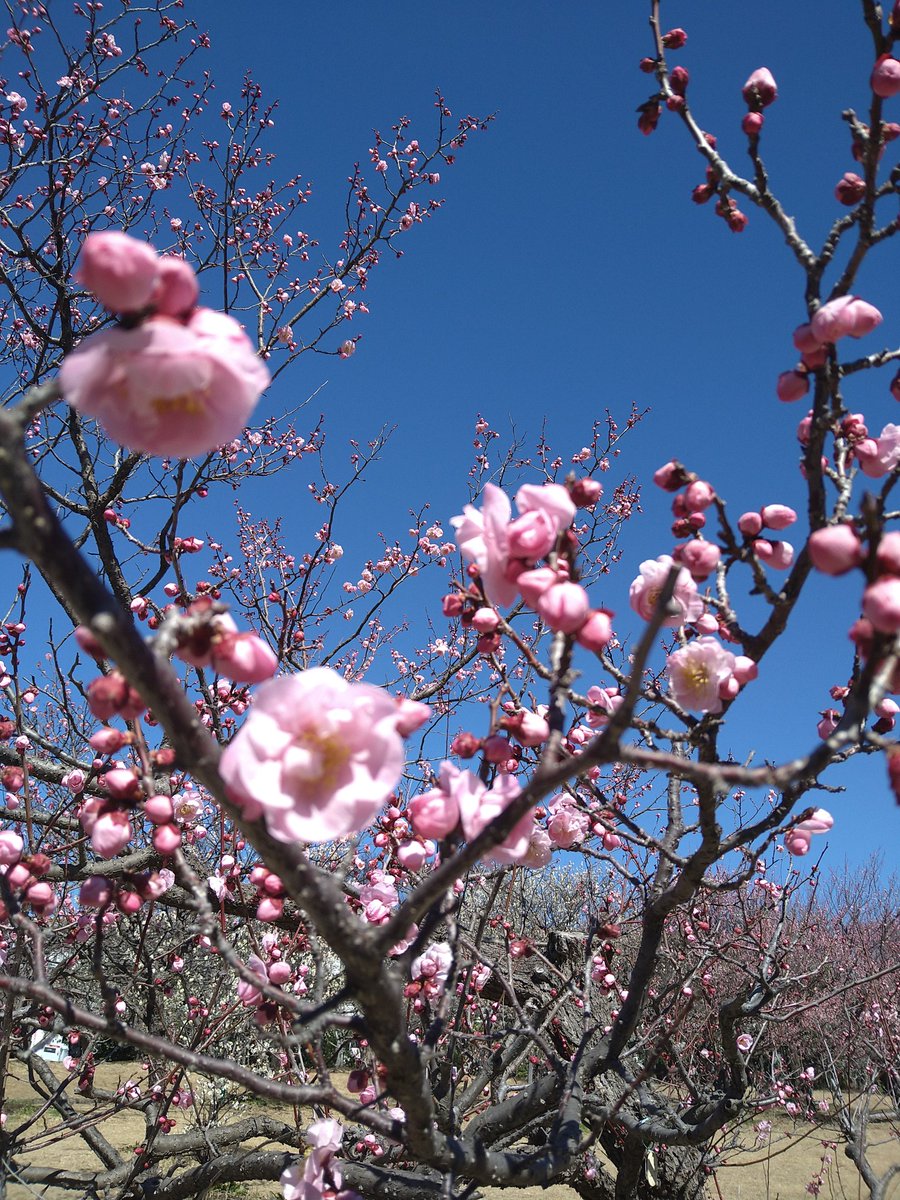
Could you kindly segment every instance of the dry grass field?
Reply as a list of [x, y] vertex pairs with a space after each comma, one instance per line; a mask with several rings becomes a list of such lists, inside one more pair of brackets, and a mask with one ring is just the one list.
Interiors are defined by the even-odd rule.
[[[804, 1123], [794, 1123], [784, 1117], [770, 1114], [772, 1133], [758, 1145], [755, 1130], [749, 1125], [720, 1148], [718, 1172], [709, 1189], [710, 1200], [805, 1200], [810, 1194], [806, 1187], [822, 1168], [822, 1155], [832, 1154], [819, 1195], [830, 1200], [865, 1200], [869, 1193], [839, 1142], [836, 1150], [823, 1146], [823, 1140], [838, 1140], [837, 1130], [826, 1126], [813, 1129]], [[61, 1134], [52, 1117], [41, 1116], [30, 1132], [30, 1145], [17, 1157], [20, 1163], [87, 1170], [97, 1162], [78, 1134]], [[110, 1113], [110, 1104], [81, 1098], [70, 1090], [79, 1119], [101, 1123], [104, 1135], [118, 1148], [129, 1154], [144, 1140], [143, 1117], [128, 1110]], [[7, 1091], [6, 1111], [11, 1129], [36, 1112], [35, 1100], [21, 1064], [15, 1063]], [[879, 1172], [900, 1161], [900, 1141], [883, 1127], [872, 1129], [872, 1158]], [[276, 1184], [239, 1185], [209, 1194], [205, 1200], [280, 1200], [281, 1193]], [[141, 1080], [139, 1063], [100, 1064], [94, 1080], [98, 1088], [112, 1092], [129, 1079]], [[35, 1188], [12, 1182], [7, 1186], [7, 1200], [63, 1200], [82, 1200], [72, 1192], [49, 1188]], [[486, 1197], [514, 1196], [519, 1200], [574, 1200], [575, 1194], [563, 1186], [546, 1189], [521, 1189], [514, 1193], [486, 1189]], [[253, 1099], [242, 1115], [266, 1109], [271, 1115], [293, 1123], [293, 1111]], [[172, 1110], [177, 1122], [174, 1133], [190, 1129], [191, 1114]], [[885, 1200], [900, 1200], [900, 1181], [897, 1177]], [[66, 1077], [62, 1066], [51, 1067], [59, 1079]]]

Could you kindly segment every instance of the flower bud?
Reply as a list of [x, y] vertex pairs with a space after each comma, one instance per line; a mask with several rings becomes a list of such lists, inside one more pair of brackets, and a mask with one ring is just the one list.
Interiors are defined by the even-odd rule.
[[872, 72], [870, 84], [872, 90], [878, 97], [889, 98], [900, 92], [900, 61], [886, 54], [878, 58]]
[[754, 112], [773, 103], [777, 97], [777, 86], [773, 76], [768, 68], [762, 67], [753, 72], [742, 89], [742, 95], [749, 108]]
[[787, 403], [796, 401], [804, 397], [809, 392], [809, 378], [805, 371], [791, 370], [779, 374], [776, 386], [776, 393], [779, 400]]
[[865, 194], [865, 181], [857, 173], [847, 172], [839, 181], [835, 189], [835, 196], [839, 203], [849, 207], [858, 203]]
[[75, 277], [111, 312], [130, 313], [140, 311], [149, 305], [159, 276], [159, 259], [152, 247], [117, 230], [89, 233], [83, 244]]
[[845, 574], [861, 563], [863, 556], [862, 544], [852, 525], [842, 524], [827, 527], [814, 531], [810, 536], [807, 546], [810, 559], [816, 569], [826, 574], [836, 576]]

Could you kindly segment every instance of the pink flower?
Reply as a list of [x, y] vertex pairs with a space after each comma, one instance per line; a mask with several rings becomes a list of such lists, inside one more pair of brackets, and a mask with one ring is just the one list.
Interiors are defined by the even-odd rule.
[[510, 557], [536, 561], [546, 555], [555, 544], [558, 536], [556, 526], [550, 515], [540, 510], [524, 513], [508, 526], [508, 544]]
[[508, 530], [511, 514], [511, 505], [507, 496], [493, 484], [487, 482], [482, 495], [482, 507], [480, 512], [471, 505], [466, 505], [462, 515], [450, 519], [456, 533], [458, 546], [463, 557], [476, 565], [487, 595], [495, 604], [508, 605], [512, 603], [516, 595], [516, 585], [505, 576], [509, 558], [509, 545]]
[[[491, 789], [486, 789], [476, 780], [477, 787], [471, 787], [459, 793], [459, 807], [462, 829], [467, 840], [472, 841], [496, 818], [501, 814], [520, 793], [521, 789], [517, 782], [509, 775], [498, 775]], [[488, 852], [488, 860], [506, 864], [521, 862], [529, 853], [534, 822], [534, 812], [530, 809], [513, 827], [504, 840]]]
[[89, 234], [82, 247], [76, 277], [110, 311], [122, 313], [136, 312], [149, 306], [159, 275], [159, 259], [154, 249], [148, 244], [117, 231], [103, 231]]
[[[341, 1172], [333, 1157], [341, 1147], [343, 1128], [338, 1121], [328, 1118], [323, 1118], [311, 1123], [304, 1136], [311, 1150], [303, 1161], [302, 1170], [299, 1164], [287, 1168], [280, 1177], [284, 1200], [318, 1200], [327, 1193], [332, 1196], [331, 1183], [339, 1189], [341, 1182]], [[325, 1174], [327, 1168], [331, 1180], [326, 1183]]]
[[672, 652], [669, 656], [667, 667], [672, 697], [681, 707], [694, 711], [717, 713], [722, 710], [722, 700], [719, 693], [720, 687], [731, 677], [735, 664], [735, 655], [725, 650], [714, 637], [703, 636]]
[[774, 102], [778, 94], [776, 82], [769, 68], [762, 67], [754, 71], [747, 80], [742, 90], [742, 94], [745, 101], [751, 109], [756, 110], [767, 106]]
[[750, 1035], [745, 1033], [738, 1036], [736, 1040], [737, 1048], [743, 1053], [747, 1053], [752, 1049], [753, 1043], [753, 1037]]
[[882, 314], [873, 306], [855, 296], [841, 296], [822, 305], [811, 318], [810, 325], [812, 334], [820, 344], [833, 343], [845, 336], [860, 337], [873, 331], [882, 321]]
[[864, 474], [871, 478], [880, 478], [894, 470], [900, 462], [900, 425], [887, 424], [878, 439], [865, 439], [857, 443], [854, 450]]
[[622, 704], [623, 698], [615, 687], [604, 688], [593, 686], [587, 691], [587, 699], [591, 705], [596, 706], [600, 712], [589, 711], [586, 718], [589, 725], [593, 727], [603, 726]]
[[[645, 620], [650, 620], [657, 605], [661, 591], [672, 567], [676, 565], [670, 556], [663, 555], [654, 560], [646, 560], [640, 564], [640, 575], [630, 584], [629, 599], [632, 608]], [[671, 602], [678, 612], [662, 621], [663, 626], [674, 627], [697, 619], [703, 614], [703, 602], [698, 594], [696, 585], [687, 570], [680, 568], [678, 574]]]
[[556, 484], [532, 485], [526, 484], [520, 487], [515, 498], [520, 513], [542, 513], [551, 523], [556, 534], [562, 533], [572, 522], [576, 513], [576, 507], [568, 491], [564, 486]]
[[460, 801], [467, 802], [471, 796], [476, 804], [484, 792], [484, 785], [470, 772], [461, 770], [447, 760], [440, 766], [438, 787], [413, 798], [409, 803], [409, 814], [415, 832], [419, 837], [441, 839], [454, 830], [459, 821]]
[[97, 419], [109, 436], [132, 449], [154, 454], [187, 457], [207, 453], [240, 434], [270, 376], [237, 322], [223, 314], [197, 308], [185, 324], [162, 317], [151, 318], [134, 329], [116, 328], [87, 337], [62, 363], [59, 382], [66, 401], [79, 412]]
[[827, 810], [816, 808], [793, 828], [813, 834], [828, 832], [833, 828], [834, 818]]
[[438, 993], [443, 991], [447, 981], [453, 960], [453, 952], [448, 942], [438, 942], [431, 945], [423, 953], [413, 960], [410, 970], [410, 976], [412, 980], [426, 980], [432, 984], [434, 991]]
[[829, 575], [838, 576], [848, 572], [861, 563], [863, 556], [862, 544], [852, 525], [842, 524], [823, 528], [813, 532], [810, 536], [807, 547], [810, 559], [817, 570]]
[[220, 775], [250, 820], [262, 814], [272, 835], [282, 841], [322, 842], [363, 829], [387, 800], [400, 777], [404, 766], [403, 744], [397, 730], [396, 699], [380, 689], [364, 683], [351, 684], [329, 668], [315, 668], [295, 675], [266, 682], [258, 690], [248, 719], [223, 754]]
[[589, 816], [576, 807], [569, 796], [563, 795], [554, 798], [549, 805], [550, 817], [547, 828], [548, 834], [553, 844], [565, 850], [583, 841], [590, 829], [591, 822]]
[[13, 830], [5, 829], [0, 832], [0, 866], [14, 866], [20, 861], [24, 845], [23, 838]]
[[803, 830], [791, 829], [785, 836], [785, 846], [789, 853], [797, 857], [806, 855], [809, 851], [811, 843], [811, 835]]

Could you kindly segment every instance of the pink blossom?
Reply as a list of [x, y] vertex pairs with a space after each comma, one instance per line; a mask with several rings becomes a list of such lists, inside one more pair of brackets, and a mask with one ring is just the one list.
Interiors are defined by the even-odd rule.
[[[511, 776], [500, 774], [490, 789], [471, 787], [459, 792], [459, 810], [463, 833], [468, 841], [474, 840], [493, 820], [499, 816], [520, 793], [521, 787]], [[516, 823], [501, 843], [493, 847], [487, 854], [489, 860], [505, 864], [520, 862], [529, 852], [534, 821], [534, 811], [529, 809]]]
[[550, 588], [563, 581], [564, 577], [557, 571], [549, 567], [544, 567], [523, 571], [516, 579], [516, 586], [526, 604], [531, 608], [537, 610], [541, 596]]
[[591, 822], [589, 816], [575, 805], [568, 795], [561, 795], [554, 798], [549, 805], [550, 817], [547, 828], [548, 834], [553, 843], [561, 849], [566, 849], [583, 841], [590, 829]]
[[524, 866], [530, 869], [541, 869], [551, 861], [553, 848], [549, 833], [536, 823], [532, 830], [528, 851], [520, 861], [520, 865]]
[[213, 642], [210, 649], [210, 663], [215, 671], [233, 680], [251, 684], [259, 683], [272, 677], [278, 669], [278, 659], [267, 643], [250, 631], [225, 630]]
[[154, 249], [145, 243], [116, 230], [90, 233], [82, 246], [76, 277], [110, 311], [130, 314], [149, 306], [159, 275], [159, 259]]
[[250, 820], [263, 814], [270, 833], [280, 841], [321, 842], [363, 829], [387, 800], [400, 777], [404, 766], [403, 745], [397, 730], [396, 700], [386, 692], [365, 683], [351, 684], [329, 668], [314, 668], [296, 675], [270, 680], [259, 687], [249, 717], [223, 754], [220, 768], [223, 780]]
[[530, 561], [536, 561], [548, 554], [555, 544], [558, 536], [555, 522], [549, 514], [541, 510], [524, 513], [508, 526], [508, 550], [511, 557], [524, 559]]
[[736, 1040], [737, 1048], [743, 1053], [747, 1053], [752, 1049], [754, 1038], [750, 1035], [745, 1033], [738, 1036]]
[[432, 985], [435, 992], [439, 993], [444, 990], [453, 962], [453, 952], [451, 946], [446, 942], [437, 942], [429, 946], [423, 953], [413, 960], [410, 970], [410, 976], [412, 980], [426, 980]]
[[[302, 1167], [298, 1164], [287, 1168], [279, 1178], [285, 1200], [318, 1200], [325, 1195], [331, 1184], [339, 1189], [341, 1181], [341, 1172], [333, 1157], [341, 1147], [343, 1128], [336, 1120], [324, 1118], [311, 1123], [304, 1136], [312, 1151], [304, 1158]], [[327, 1183], [325, 1176], [326, 1168], [330, 1178]]]
[[811, 835], [807, 832], [796, 829], [791, 829], [785, 836], [785, 847], [789, 853], [796, 857], [804, 856], [809, 852], [811, 841]]
[[486, 483], [482, 495], [482, 507], [480, 512], [471, 505], [466, 505], [462, 515], [450, 519], [456, 533], [458, 546], [463, 557], [476, 565], [487, 595], [495, 604], [510, 605], [516, 597], [516, 585], [505, 576], [509, 558], [509, 545], [508, 530], [511, 514], [511, 505], [507, 496], [493, 484]]
[[833, 828], [834, 818], [826, 809], [816, 808], [793, 828], [813, 834], [828, 832]]
[[[630, 584], [629, 599], [632, 608], [645, 620], [650, 620], [654, 613], [663, 587], [672, 568], [676, 565], [670, 556], [663, 555], [654, 560], [646, 560], [640, 564], [640, 575]], [[703, 613], [703, 602], [698, 593], [696, 585], [687, 570], [679, 568], [671, 603], [677, 611], [662, 622], [663, 626], [674, 627], [696, 620]]]
[[873, 331], [882, 321], [882, 314], [873, 306], [855, 296], [841, 296], [823, 304], [812, 317], [810, 322], [811, 332], [820, 344], [833, 343], [845, 336], [861, 337]]
[[586, 718], [589, 725], [595, 727], [605, 725], [608, 720], [622, 704], [623, 698], [616, 687], [601, 688], [593, 685], [587, 692], [587, 701], [601, 711], [589, 711]]
[[879, 439], [865, 439], [857, 443], [854, 450], [864, 474], [872, 478], [880, 478], [894, 470], [900, 463], [900, 425], [888, 424], [883, 429]]
[[732, 675], [735, 664], [735, 656], [727, 650], [713, 637], [703, 636], [672, 652], [669, 656], [667, 667], [672, 697], [682, 708], [707, 713], [719, 713], [722, 709], [722, 700], [719, 693], [720, 686]]
[[409, 803], [410, 820], [417, 835], [421, 837], [441, 839], [454, 830], [459, 821], [460, 801], [467, 802], [471, 796], [476, 804], [484, 792], [484, 785], [470, 772], [461, 770], [447, 760], [440, 766], [438, 787], [413, 798]]
[[547, 484], [541, 485], [523, 484], [516, 493], [516, 504], [520, 513], [542, 513], [551, 523], [556, 534], [562, 533], [571, 525], [576, 513], [576, 507], [567, 489], [560, 484]]
[[224, 314], [198, 308], [184, 324], [162, 317], [151, 318], [132, 330], [119, 327], [89, 336], [63, 360], [59, 381], [66, 401], [80, 413], [96, 418], [109, 436], [132, 449], [154, 454], [186, 457], [207, 453], [240, 434], [270, 376], [237, 322]]
[[415, 732], [430, 718], [432, 709], [426, 704], [405, 698], [397, 698], [397, 715], [396, 720], [397, 730], [401, 737], [408, 737]]

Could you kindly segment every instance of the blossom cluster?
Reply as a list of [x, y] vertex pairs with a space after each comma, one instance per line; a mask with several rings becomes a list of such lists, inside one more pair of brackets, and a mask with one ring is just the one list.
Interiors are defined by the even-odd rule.
[[120, 232], [110, 231], [89, 234], [82, 248], [78, 278], [119, 321], [113, 328], [91, 335], [63, 360], [59, 382], [64, 399], [80, 413], [96, 418], [110, 437], [133, 450], [159, 455], [188, 457], [207, 453], [237, 436], [246, 424], [259, 397], [270, 381], [268, 370], [255, 353], [241, 326], [230, 316], [197, 306], [199, 287], [193, 269], [182, 257], [157, 254], [149, 245]]

